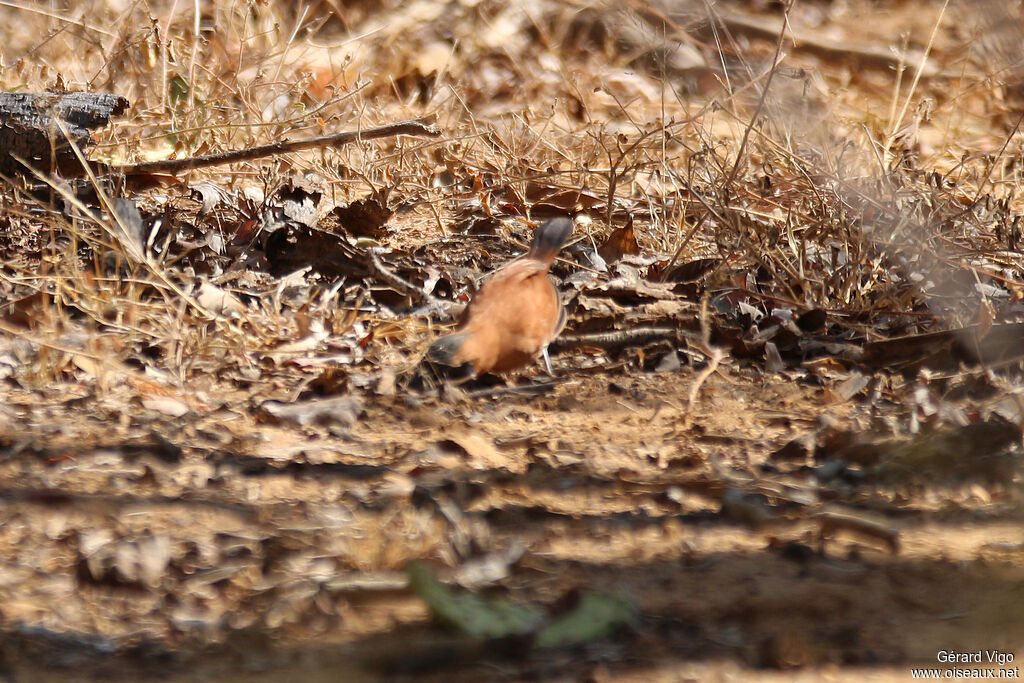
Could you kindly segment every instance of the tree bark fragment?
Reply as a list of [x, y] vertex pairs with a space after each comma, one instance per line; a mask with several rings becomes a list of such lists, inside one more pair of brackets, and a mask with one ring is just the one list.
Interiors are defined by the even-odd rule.
[[95, 143], [89, 131], [106, 125], [111, 117], [122, 114], [128, 107], [128, 99], [116, 94], [79, 92], [59, 93], [0, 92], [0, 174], [8, 176], [25, 173], [25, 167], [19, 159], [44, 172], [50, 172], [53, 168], [66, 174], [70, 169], [81, 168], [68, 139], [84, 151]]

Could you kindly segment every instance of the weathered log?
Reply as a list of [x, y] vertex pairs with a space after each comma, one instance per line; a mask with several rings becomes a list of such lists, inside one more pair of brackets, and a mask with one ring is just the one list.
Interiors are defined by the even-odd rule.
[[[69, 144], [69, 139], [83, 150], [95, 143], [89, 131], [107, 124], [111, 117], [122, 114], [128, 108], [128, 99], [116, 94], [79, 92], [59, 93], [0, 92], [0, 174], [9, 175], [24, 173], [25, 168], [18, 158], [47, 173], [54, 167], [65, 172], [81, 166]], [[61, 130], [58, 121], [62, 122], [66, 133]]]

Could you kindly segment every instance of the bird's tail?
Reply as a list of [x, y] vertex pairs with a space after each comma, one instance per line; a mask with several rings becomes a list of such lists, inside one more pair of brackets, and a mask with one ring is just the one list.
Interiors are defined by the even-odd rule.
[[546, 263], [550, 265], [554, 260], [556, 255], [571, 235], [573, 228], [572, 220], [562, 217], [549, 219], [537, 228], [527, 257]]

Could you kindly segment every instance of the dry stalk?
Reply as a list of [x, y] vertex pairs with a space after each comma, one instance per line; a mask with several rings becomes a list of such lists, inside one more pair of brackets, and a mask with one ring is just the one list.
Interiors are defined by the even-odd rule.
[[190, 170], [246, 161], [315, 148], [336, 147], [361, 141], [401, 135], [423, 135], [435, 137], [442, 135], [440, 129], [433, 125], [434, 116], [411, 120], [354, 131], [346, 131], [334, 134], [296, 140], [285, 140], [249, 148], [219, 152], [185, 158], [142, 162], [110, 166], [109, 170], [129, 175], [168, 173], [174, 174]]

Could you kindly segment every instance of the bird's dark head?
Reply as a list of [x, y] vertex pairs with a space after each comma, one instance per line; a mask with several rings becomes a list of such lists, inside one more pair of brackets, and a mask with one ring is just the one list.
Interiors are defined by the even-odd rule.
[[468, 379], [474, 375], [473, 363], [460, 357], [460, 351], [469, 337], [468, 333], [457, 333], [440, 337], [431, 344], [422, 361], [421, 366], [430, 368], [437, 377], [457, 381]]

